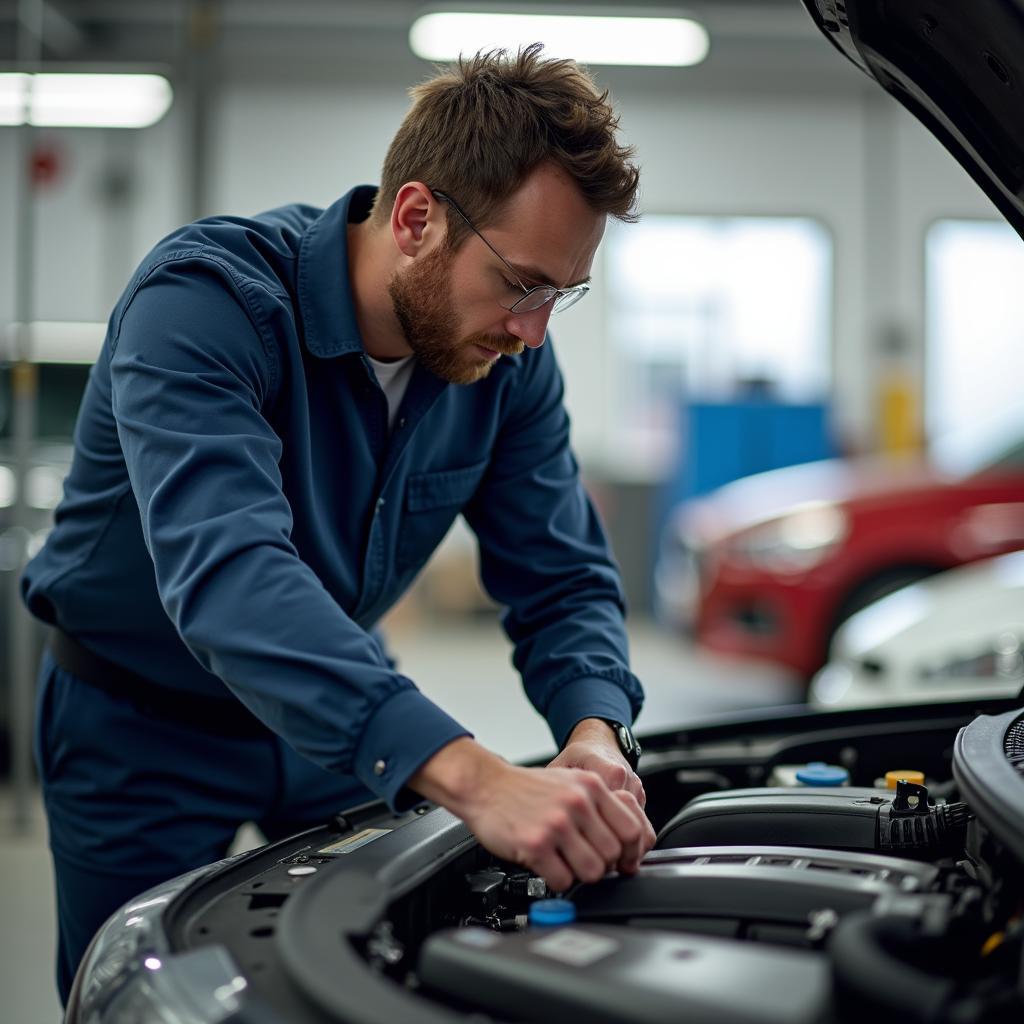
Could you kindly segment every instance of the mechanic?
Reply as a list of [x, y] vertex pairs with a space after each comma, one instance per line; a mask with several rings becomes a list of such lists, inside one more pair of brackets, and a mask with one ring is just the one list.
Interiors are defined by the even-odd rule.
[[[412, 90], [413, 104], [388, 150], [380, 188], [356, 187], [325, 210], [294, 204], [248, 219], [217, 217], [193, 223], [165, 238], [144, 260], [115, 307], [79, 411], [74, 457], [53, 532], [25, 572], [22, 589], [31, 612], [52, 626], [38, 697], [36, 749], [49, 825], [59, 918], [58, 985], [64, 1000], [91, 936], [108, 915], [148, 887], [224, 856], [240, 823], [255, 821], [271, 841], [322, 822], [344, 807], [379, 796], [399, 811], [429, 798], [459, 815], [489, 851], [533, 869], [556, 891], [616, 869], [630, 873], [653, 843], [629, 728], [643, 699], [629, 666], [620, 579], [571, 452], [560, 374], [546, 332], [550, 315], [583, 297], [608, 215], [632, 221], [639, 174], [607, 98], [575, 62], [546, 59], [537, 44], [518, 53], [478, 53]], [[461, 511], [478, 537], [484, 586], [500, 605], [527, 696], [548, 721], [560, 753], [545, 769], [515, 767], [487, 750], [393, 666], [372, 628], [403, 593]]]

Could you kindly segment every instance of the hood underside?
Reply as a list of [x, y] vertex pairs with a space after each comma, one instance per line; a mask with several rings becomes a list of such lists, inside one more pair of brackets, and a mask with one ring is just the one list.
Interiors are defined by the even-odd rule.
[[1014, 229], [1024, 238], [1024, 0], [801, 0], [820, 29], [840, 51], [915, 115], [942, 143], [987, 194]]

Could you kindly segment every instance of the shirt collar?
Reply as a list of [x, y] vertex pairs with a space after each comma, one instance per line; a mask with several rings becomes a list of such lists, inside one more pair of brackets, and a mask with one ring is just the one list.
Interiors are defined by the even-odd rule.
[[306, 346], [313, 355], [324, 358], [363, 351], [363, 343], [358, 329], [354, 297], [350, 286], [347, 246], [347, 223], [365, 219], [376, 192], [376, 187], [363, 185], [351, 190], [326, 209], [304, 233], [300, 248], [298, 266], [298, 298]]

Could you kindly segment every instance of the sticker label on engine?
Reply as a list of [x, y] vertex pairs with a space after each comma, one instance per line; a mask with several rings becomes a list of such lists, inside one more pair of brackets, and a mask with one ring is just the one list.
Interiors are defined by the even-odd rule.
[[351, 836], [337, 841], [317, 851], [320, 855], [335, 854], [348, 854], [391, 832], [391, 829], [373, 828], [367, 828]]
[[560, 961], [571, 966], [584, 967], [608, 956], [620, 948], [620, 943], [611, 937], [569, 928], [561, 928], [529, 945], [530, 951], [536, 954]]
[[458, 931], [454, 936], [455, 940], [467, 945], [479, 948], [492, 948], [501, 943], [501, 937], [492, 931], [479, 927], [469, 927]]

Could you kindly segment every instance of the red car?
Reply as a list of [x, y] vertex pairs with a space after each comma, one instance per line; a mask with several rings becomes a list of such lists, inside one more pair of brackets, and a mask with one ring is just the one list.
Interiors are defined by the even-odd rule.
[[831, 636], [841, 622], [866, 604], [910, 582], [972, 560], [1024, 548], [1024, 414], [1016, 410], [996, 421], [943, 437], [933, 445], [927, 460], [866, 458], [817, 462], [747, 477], [677, 507], [663, 536], [655, 577], [656, 600], [663, 615], [693, 631], [698, 642], [717, 651], [772, 660], [807, 679], [824, 664]]

